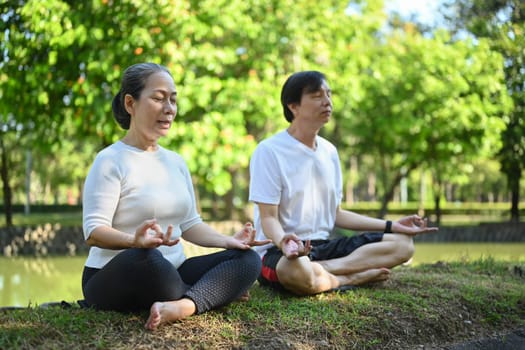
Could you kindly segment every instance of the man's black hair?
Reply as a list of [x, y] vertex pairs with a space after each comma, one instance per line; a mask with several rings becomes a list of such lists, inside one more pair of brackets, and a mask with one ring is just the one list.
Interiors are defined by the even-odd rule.
[[292, 122], [294, 116], [292, 112], [288, 107], [289, 104], [294, 103], [300, 103], [303, 94], [318, 91], [321, 87], [326, 78], [323, 73], [316, 71], [301, 71], [293, 74], [287, 79], [282, 88], [281, 95], [281, 102], [285, 118], [288, 122]]

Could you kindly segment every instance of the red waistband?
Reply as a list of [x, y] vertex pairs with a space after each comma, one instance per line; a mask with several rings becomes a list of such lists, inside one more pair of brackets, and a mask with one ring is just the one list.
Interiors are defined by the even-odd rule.
[[267, 280], [271, 282], [277, 282], [279, 281], [277, 275], [276, 270], [273, 269], [267, 266], [264, 266], [264, 258], [266, 257], [263, 257], [263, 264], [261, 272], [262, 277]]

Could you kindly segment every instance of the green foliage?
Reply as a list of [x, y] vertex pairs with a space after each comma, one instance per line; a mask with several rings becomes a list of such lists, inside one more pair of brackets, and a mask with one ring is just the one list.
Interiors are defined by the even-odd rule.
[[523, 68], [525, 60], [525, 35], [525, 2], [518, 0], [488, 1], [477, 0], [473, 1], [458, 0], [449, 22], [458, 30], [466, 30], [475, 37], [488, 39], [492, 48], [504, 57], [504, 68], [506, 86], [513, 105], [511, 110], [502, 117], [505, 124], [505, 129], [502, 133], [502, 146], [498, 154], [502, 170], [507, 177], [508, 186], [512, 194], [512, 201], [511, 214], [514, 221], [519, 220], [520, 182], [525, 168], [525, 116], [523, 112], [525, 108], [525, 72]]
[[384, 198], [398, 184], [400, 177], [417, 168], [433, 169], [447, 181], [462, 183], [475, 160], [489, 157], [499, 146], [500, 117], [508, 105], [502, 89], [502, 59], [483, 42], [460, 41], [453, 43], [445, 32], [425, 38], [408, 25], [392, 32], [384, 32], [385, 17], [382, 0], [343, 2], [331, 0], [317, 1], [180, 1], [112, 1], [20, 0], [0, 4], [3, 39], [0, 43], [0, 132], [6, 143], [4, 153], [12, 167], [8, 176], [18, 201], [22, 200], [23, 162], [26, 149], [33, 155], [34, 182], [39, 184], [35, 201], [49, 202], [71, 187], [79, 197], [83, 180], [96, 151], [125, 135], [112, 119], [111, 100], [116, 93], [123, 70], [135, 62], [152, 61], [164, 64], [172, 71], [179, 93], [179, 113], [172, 131], [162, 144], [184, 155], [201, 195], [245, 202], [247, 197], [247, 182], [235, 180], [247, 176], [249, 157], [257, 142], [286, 126], [279, 100], [280, 86], [291, 72], [306, 69], [317, 69], [326, 73], [334, 93], [334, 120], [321, 133], [337, 144], [344, 164], [354, 155], [364, 170], [358, 174], [375, 173], [379, 179], [379, 192]]
[[503, 82], [501, 57], [491, 52], [486, 43], [459, 42], [451, 44], [447, 33], [437, 33], [433, 39], [424, 38], [419, 33], [394, 33], [384, 45], [375, 48], [372, 62], [362, 69], [370, 77], [364, 81], [366, 91], [355, 113], [359, 116], [347, 120], [347, 129], [352, 131], [352, 139], [361, 154], [372, 153], [378, 159], [384, 173], [392, 175], [384, 177], [383, 188], [386, 193], [393, 186], [397, 186], [396, 175], [405, 168], [404, 175], [414, 169], [422, 167], [431, 169], [443, 178], [461, 174], [460, 169], [478, 157], [488, 157], [499, 144], [499, 133], [503, 125], [499, 116], [506, 111], [508, 100]]

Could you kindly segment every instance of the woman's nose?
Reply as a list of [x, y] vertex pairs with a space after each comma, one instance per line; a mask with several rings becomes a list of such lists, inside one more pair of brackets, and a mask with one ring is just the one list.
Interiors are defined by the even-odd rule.
[[166, 114], [167, 113], [171, 112], [175, 113], [177, 110], [177, 106], [176, 102], [172, 102], [168, 100], [164, 106]]

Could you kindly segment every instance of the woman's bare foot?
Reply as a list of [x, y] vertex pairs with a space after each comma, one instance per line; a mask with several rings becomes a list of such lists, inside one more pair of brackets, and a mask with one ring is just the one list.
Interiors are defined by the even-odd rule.
[[156, 302], [151, 306], [150, 310], [150, 314], [145, 326], [146, 329], [153, 330], [157, 328], [160, 324], [162, 321], [161, 309], [163, 308], [164, 304], [160, 302]]
[[384, 281], [388, 279], [390, 275], [390, 270], [386, 268], [379, 268], [375, 269], [371, 269], [361, 272], [345, 276], [347, 281], [343, 281], [342, 285], [359, 285], [367, 283], [377, 282]]
[[150, 314], [145, 326], [146, 329], [151, 330], [155, 330], [162, 324], [182, 319], [190, 316], [195, 313], [196, 309], [194, 302], [190, 299], [185, 298], [180, 300], [165, 302], [155, 302], [150, 309]]

